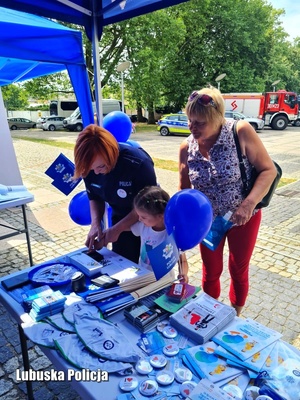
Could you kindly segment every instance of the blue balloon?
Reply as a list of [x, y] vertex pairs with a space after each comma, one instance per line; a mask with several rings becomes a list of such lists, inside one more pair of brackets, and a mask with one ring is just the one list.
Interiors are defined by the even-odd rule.
[[213, 218], [213, 213], [211, 204], [207, 197], [200, 191], [193, 189], [184, 189], [172, 196], [166, 207], [164, 216], [166, 229], [168, 234], [173, 233], [176, 244], [179, 249], [184, 251], [192, 248], [201, 242], [206, 236], [210, 229]]
[[141, 145], [137, 142], [133, 140], [128, 140], [127, 139], [126, 144], [128, 144], [133, 147], [137, 148], [141, 148]]
[[71, 200], [69, 204], [69, 208], [68, 209], [70, 217], [73, 221], [74, 222], [80, 225], [90, 225], [91, 223], [91, 218], [89, 200], [88, 196], [86, 191], [82, 191], [74, 196]]
[[115, 137], [118, 142], [127, 142], [130, 136], [132, 128], [132, 123], [129, 116], [124, 113], [120, 111], [113, 111], [105, 116], [103, 119], [103, 127], [107, 130]]

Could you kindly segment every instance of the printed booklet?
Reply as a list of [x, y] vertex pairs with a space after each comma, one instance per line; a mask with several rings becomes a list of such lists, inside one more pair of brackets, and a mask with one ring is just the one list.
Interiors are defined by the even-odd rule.
[[225, 392], [225, 391], [218, 387], [207, 379], [202, 379], [197, 385], [194, 390], [190, 393], [188, 398], [192, 400], [221, 400], [219, 399], [226, 400], [233, 400], [234, 398], [229, 394]]
[[224, 304], [214, 299], [205, 293], [202, 293], [198, 296], [189, 302], [183, 307], [181, 309], [170, 316], [170, 324], [185, 334], [197, 343], [203, 344], [213, 337], [218, 332], [231, 321], [235, 318], [236, 312], [234, 308]]
[[53, 294], [54, 290], [48, 285], [44, 285], [39, 287], [31, 289], [24, 289], [24, 292], [22, 293], [23, 305], [26, 312], [27, 312], [31, 311], [33, 299], [34, 300], [41, 297], [46, 296]]
[[39, 321], [49, 316], [63, 311], [66, 297], [58, 290], [50, 294], [40, 297], [38, 297], [33, 300], [31, 305], [32, 307], [29, 314], [35, 321]]
[[225, 382], [226, 378], [228, 382], [235, 377], [242, 374], [245, 371], [240, 367], [232, 367], [227, 364], [225, 360], [218, 356], [215, 352], [217, 345], [211, 341], [203, 345], [200, 345], [181, 350], [186, 357], [189, 362], [193, 367], [200, 379], [201, 378], [206, 378], [215, 383], [221, 381]]
[[226, 359], [229, 365], [238, 366], [249, 369], [256, 372], [261, 372], [262, 368], [274, 347], [276, 343], [272, 343], [271, 345], [267, 346], [263, 349], [256, 353], [251, 357], [243, 361], [236, 356], [231, 353], [227, 350], [220, 346], [216, 349], [216, 353]]
[[[233, 396], [236, 395], [238, 400], [242, 399], [243, 398], [243, 394], [248, 386], [250, 381], [250, 377], [248, 373], [249, 372], [243, 372], [242, 374], [232, 379], [228, 382], [224, 384], [224, 382], [220, 381], [215, 384], [220, 387], [222, 389], [233, 395]], [[231, 389], [231, 391], [227, 391], [229, 390]], [[232, 390], [233, 388], [234, 390], [233, 392]]]
[[265, 361], [260, 371], [265, 371], [269, 373], [272, 370], [278, 366], [279, 358], [279, 348], [281, 340], [280, 342], [280, 340], [276, 342], [272, 350]]
[[282, 335], [278, 332], [261, 324], [258, 322], [249, 318], [247, 319], [243, 319], [236, 317], [228, 326], [213, 337], [212, 340], [219, 345], [235, 355], [240, 359], [244, 361], [252, 357], [266, 347], [277, 341]]

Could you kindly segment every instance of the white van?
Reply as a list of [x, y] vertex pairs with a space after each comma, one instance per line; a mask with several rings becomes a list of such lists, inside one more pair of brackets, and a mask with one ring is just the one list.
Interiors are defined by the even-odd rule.
[[[81, 117], [81, 113], [79, 107], [71, 114], [71, 115], [63, 120], [63, 127], [68, 130], [71, 131], [75, 131], [79, 132], [82, 131], [83, 127], [83, 123]], [[102, 102], [103, 117], [111, 112], [116, 111], [122, 111], [122, 102], [118, 100], [112, 99], [103, 99]], [[93, 107], [93, 111], [95, 115], [96, 112], [96, 106], [95, 102], [92, 103]]]

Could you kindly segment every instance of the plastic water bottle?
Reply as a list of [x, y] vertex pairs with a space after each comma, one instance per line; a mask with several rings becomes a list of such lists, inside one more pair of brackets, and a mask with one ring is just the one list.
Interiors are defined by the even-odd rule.
[[0, 195], [6, 195], [10, 192], [17, 192], [27, 190], [25, 186], [23, 185], [8, 186], [1, 184], [0, 185]]

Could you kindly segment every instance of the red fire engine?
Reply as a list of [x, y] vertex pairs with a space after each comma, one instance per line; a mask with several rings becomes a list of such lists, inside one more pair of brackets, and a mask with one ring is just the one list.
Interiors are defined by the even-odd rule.
[[265, 123], [265, 126], [269, 126], [273, 129], [278, 130], [284, 130], [289, 123], [299, 126], [300, 122], [299, 115], [299, 107], [297, 99], [297, 94], [293, 92], [288, 92], [284, 90], [280, 90], [276, 92], [258, 93], [235, 93], [223, 94], [226, 110], [242, 112], [246, 116], [260, 118], [264, 119]]

